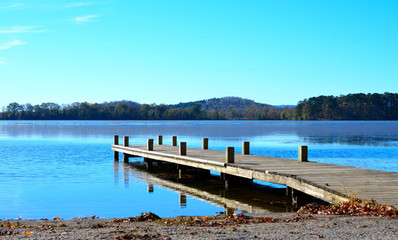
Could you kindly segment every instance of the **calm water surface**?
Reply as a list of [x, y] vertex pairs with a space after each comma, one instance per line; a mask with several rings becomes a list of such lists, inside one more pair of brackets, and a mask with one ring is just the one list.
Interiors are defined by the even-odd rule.
[[[208, 136], [210, 149], [225, 150], [225, 146], [234, 146], [237, 152], [241, 152], [241, 141], [251, 141], [251, 154], [297, 159], [298, 145], [309, 145], [309, 161], [332, 163], [388, 171], [398, 172], [398, 121], [352, 121], [348, 122], [328, 121], [155, 121], [0, 121], [0, 218], [51, 218], [59, 216], [65, 219], [76, 217], [97, 216], [106, 218], [136, 216], [143, 212], [151, 211], [161, 216], [196, 215], [211, 215], [224, 210], [222, 198], [232, 199], [242, 203], [242, 212], [251, 207], [257, 211], [284, 211], [284, 208], [267, 208], [252, 199], [240, 200], [235, 192], [231, 190], [224, 194], [218, 189], [201, 189], [201, 187], [189, 187], [170, 181], [165, 181], [138, 169], [140, 164], [113, 164], [113, 153], [110, 148], [113, 141], [113, 135], [129, 135], [131, 144], [146, 144], [146, 140], [163, 134], [164, 144], [170, 144], [170, 136], [177, 135], [179, 141], [186, 141], [189, 147], [201, 147], [201, 139]], [[210, 192], [213, 199], [205, 199], [195, 192]]]

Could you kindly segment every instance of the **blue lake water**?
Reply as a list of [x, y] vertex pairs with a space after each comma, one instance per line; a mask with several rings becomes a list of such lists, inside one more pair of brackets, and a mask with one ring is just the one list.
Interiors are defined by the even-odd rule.
[[130, 136], [130, 144], [146, 144], [146, 140], [163, 134], [164, 144], [170, 144], [170, 136], [177, 135], [179, 141], [186, 141], [189, 147], [201, 147], [201, 139], [208, 136], [210, 149], [224, 150], [228, 146], [234, 146], [237, 152], [241, 152], [241, 141], [251, 141], [251, 154], [297, 159], [297, 149], [299, 145], [309, 145], [309, 161], [331, 163], [373, 169], [398, 172], [398, 121], [392, 121], [163, 121], [0, 121], [0, 219], [11, 218], [52, 218], [58, 216], [65, 219], [76, 217], [96, 216], [106, 218], [136, 216], [143, 212], [153, 211], [162, 217], [185, 215], [211, 215], [224, 210], [224, 206], [216, 201], [207, 201], [197, 195], [179, 190], [147, 173], [121, 163], [114, 164], [112, 151], [113, 135]]

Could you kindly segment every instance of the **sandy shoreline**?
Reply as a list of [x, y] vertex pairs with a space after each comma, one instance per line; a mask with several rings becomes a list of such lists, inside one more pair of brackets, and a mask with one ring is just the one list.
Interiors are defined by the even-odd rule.
[[[40, 221], [25, 220], [17, 221], [0, 221], [0, 239], [129, 239], [257, 239], [383, 239], [398, 239], [398, 219], [386, 217], [358, 217], [348, 216], [300, 215], [293, 213], [278, 213], [260, 217], [241, 217], [235, 216], [227, 218], [223, 217], [215, 219], [203, 217], [186, 217], [166, 218], [158, 220], [141, 222], [134, 222], [127, 219], [87, 219]], [[268, 222], [255, 223], [257, 218]]]

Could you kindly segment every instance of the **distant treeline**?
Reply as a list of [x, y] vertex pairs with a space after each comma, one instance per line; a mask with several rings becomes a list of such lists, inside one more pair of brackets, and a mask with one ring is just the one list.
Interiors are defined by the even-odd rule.
[[226, 97], [224, 98], [217, 98], [195, 102], [176, 104], [178, 105], [152, 104], [141, 104], [130, 101], [124, 101], [104, 103], [99, 104], [97, 103], [92, 104], [85, 102], [66, 105], [61, 106], [55, 103], [43, 103], [38, 105], [10, 103], [0, 115], [0, 119], [5, 120], [207, 120], [252, 119], [269, 119], [276, 120], [289, 118], [284, 116], [293, 116], [293, 108], [279, 108], [264, 104], [255, 103], [254, 101], [235, 97]]
[[235, 97], [216, 98], [173, 105], [140, 104], [132, 101], [122, 101], [92, 104], [85, 102], [61, 106], [55, 103], [43, 103], [38, 105], [11, 103], [0, 114], [0, 120], [398, 120], [398, 94], [386, 93], [384, 94], [351, 94], [337, 97], [331, 96], [324, 96], [314, 97], [300, 101], [296, 107], [286, 107], [282, 108], [255, 102], [251, 100]]
[[376, 93], [372, 94], [354, 94], [342, 95], [338, 97], [330, 96], [322, 96], [309, 98], [299, 102], [295, 108], [294, 113], [294, 119], [299, 120], [398, 120], [398, 94], [390, 93], [379, 94]]

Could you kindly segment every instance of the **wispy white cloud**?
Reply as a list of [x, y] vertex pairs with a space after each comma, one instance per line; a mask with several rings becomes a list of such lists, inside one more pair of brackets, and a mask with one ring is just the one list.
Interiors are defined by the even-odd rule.
[[69, 8], [78, 7], [87, 6], [95, 4], [95, 2], [78, 2], [76, 3], [72, 3], [65, 6], [65, 8]]
[[5, 44], [0, 45], [0, 50], [5, 50], [13, 47], [23, 45], [27, 43], [19, 40], [14, 40], [7, 43], [3, 43]]
[[13, 4], [4, 6], [0, 6], [0, 9], [5, 9], [16, 8], [24, 6], [24, 4], [22, 3], [16, 3], [18, 4]]
[[3, 60], [6, 59], [4, 57], [0, 57], [0, 64], [4, 64], [7, 63]]
[[79, 23], [92, 22], [97, 18], [101, 16], [97, 15], [86, 15], [88, 16], [75, 17], [74, 21], [79, 24]]
[[45, 30], [38, 30], [37, 27], [33, 26], [13, 26], [8, 29], [4, 30], [0, 30], [0, 34], [9, 34], [26, 33], [39, 33], [47, 31]]

